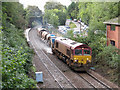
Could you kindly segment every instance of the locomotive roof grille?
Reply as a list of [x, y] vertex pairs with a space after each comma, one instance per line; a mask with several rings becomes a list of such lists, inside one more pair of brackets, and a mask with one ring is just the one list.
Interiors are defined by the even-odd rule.
[[73, 43], [69, 43], [73, 45], [77, 44], [77, 42], [71, 42]]
[[65, 38], [63, 39], [59, 39], [62, 40], [68, 40]]
[[57, 37], [56, 40], [56, 42], [62, 43], [69, 47], [72, 47], [70, 48], [74, 49], [79, 46], [83, 45], [83, 43], [76, 42], [70, 39], [61, 37]]

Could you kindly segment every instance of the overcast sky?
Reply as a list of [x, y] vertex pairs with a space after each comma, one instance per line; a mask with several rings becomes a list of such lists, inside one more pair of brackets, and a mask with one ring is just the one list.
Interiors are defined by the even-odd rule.
[[29, 5], [33, 5], [38, 6], [40, 10], [44, 11], [44, 6], [46, 2], [51, 1], [55, 1], [59, 2], [64, 5], [67, 6], [71, 4], [71, 1], [69, 0], [19, 0], [19, 2], [23, 4], [25, 8]]

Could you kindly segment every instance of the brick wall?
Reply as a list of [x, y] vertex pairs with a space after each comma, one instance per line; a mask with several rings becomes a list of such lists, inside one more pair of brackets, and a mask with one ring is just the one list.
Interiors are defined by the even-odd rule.
[[120, 49], [120, 25], [116, 27], [118, 27], [118, 49]]
[[110, 44], [110, 40], [114, 40], [115, 42], [115, 46], [120, 49], [120, 26], [115, 26], [115, 31], [112, 31], [111, 29], [111, 25], [107, 25], [107, 44], [108, 46]]

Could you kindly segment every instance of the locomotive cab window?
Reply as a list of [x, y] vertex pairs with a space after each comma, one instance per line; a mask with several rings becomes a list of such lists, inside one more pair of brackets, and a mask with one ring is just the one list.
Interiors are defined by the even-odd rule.
[[82, 55], [82, 50], [78, 49], [75, 49], [75, 55]]
[[90, 50], [84, 50], [84, 55], [90, 55]]
[[67, 55], [71, 56], [70, 55], [70, 50], [67, 49]]

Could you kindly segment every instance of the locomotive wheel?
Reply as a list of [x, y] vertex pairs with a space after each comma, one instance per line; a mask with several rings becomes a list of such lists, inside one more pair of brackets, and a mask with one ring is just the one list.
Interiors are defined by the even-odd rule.
[[72, 67], [71, 62], [71, 60], [69, 60], [69, 67], [71, 68]]
[[55, 52], [52, 48], [52, 53], [54, 56]]
[[69, 60], [67, 58], [66, 61], [67, 65], [69, 65]]
[[55, 55], [55, 52], [52, 52], [53, 55]]
[[71, 67], [71, 63], [69, 59], [67, 59], [66, 62], [69, 67]]

